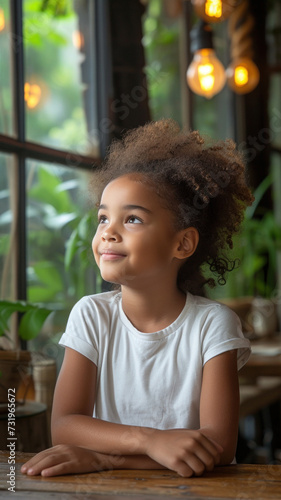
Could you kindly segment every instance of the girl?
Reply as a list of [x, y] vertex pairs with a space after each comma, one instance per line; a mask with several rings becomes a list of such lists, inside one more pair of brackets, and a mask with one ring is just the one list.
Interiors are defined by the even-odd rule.
[[225, 254], [227, 247], [232, 247], [232, 234], [237, 232], [246, 206], [251, 204], [253, 198], [245, 183], [243, 162], [231, 140], [207, 146], [197, 132], [183, 133], [172, 120], [162, 120], [129, 132], [122, 141], [113, 144], [103, 166], [95, 176], [95, 187], [100, 190], [98, 208], [99, 225], [92, 243], [93, 253], [104, 280], [118, 285], [119, 289], [82, 298], [73, 308], [60, 343], [65, 347], [65, 356], [55, 391], [52, 418], [52, 436], [54, 447], [40, 453], [22, 467], [22, 473], [47, 476], [119, 468], [171, 469], [183, 476], [199, 475], [219, 465], [232, 463], [235, 455], [238, 426], [239, 402], [238, 370], [247, 360], [250, 352], [249, 343], [243, 336], [237, 316], [225, 306], [203, 297], [205, 285], [214, 286], [215, 278], [222, 284], [226, 273], [235, 267]]

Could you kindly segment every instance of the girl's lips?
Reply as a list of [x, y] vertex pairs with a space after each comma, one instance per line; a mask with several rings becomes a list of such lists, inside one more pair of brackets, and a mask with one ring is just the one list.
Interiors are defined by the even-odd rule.
[[125, 257], [125, 255], [123, 254], [118, 253], [114, 252], [101, 252], [101, 258], [105, 261], [111, 261], [120, 259]]

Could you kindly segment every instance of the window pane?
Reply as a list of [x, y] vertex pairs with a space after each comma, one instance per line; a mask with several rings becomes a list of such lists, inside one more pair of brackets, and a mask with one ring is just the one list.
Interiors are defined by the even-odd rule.
[[96, 225], [96, 219], [92, 208], [93, 202], [88, 191], [89, 173], [29, 160], [27, 170], [27, 224], [28, 246], [28, 300], [36, 302], [45, 303], [55, 311], [46, 327], [47, 331], [32, 342], [34, 349], [47, 352], [64, 330], [70, 310], [74, 303], [84, 295], [101, 291], [101, 279], [96, 267], [91, 249], [91, 243]]
[[16, 235], [16, 215], [15, 211], [17, 207], [17, 201], [15, 198], [17, 191], [16, 181], [15, 160], [13, 156], [0, 153], [0, 278], [1, 290], [0, 294], [1, 298], [10, 299], [15, 298], [16, 294], [16, 272], [15, 261], [16, 253], [15, 249], [16, 245], [15, 239]]
[[[226, 83], [221, 91], [209, 99], [205, 97], [197, 95], [193, 92], [193, 108], [194, 112], [193, 121], [193, 128], [214, 139], [223, 139], [234, 137], [234, 125], [233, 121], [234, 105], [232, 92]], [[216, 56], [226, 69], [229, 57], [227, 28], [227, 24], [223, 23], [212, 24], [213, 40]]]
[[269, 115], [270, 130], [267, 131], [267, 139], [272, 141], [272, 145], [281, 148], [281, 114], [280, 110], [281, 102], [281, 74], [276, 73], [271, 75], [270, 80], [269, 103], [268, 109]]
[[0, 133], [10, 135], [14, 135], [13, 114], [12, 93], [13, 89], [12, 80], [12, 53], [13, 46], [16, 42], [13, 38], [11, 33], [9, 0], [2, 0], [0, 6]]
[[150, 102], [151, 118], [155, 120], [165, 117], [175, 119], [178, 123], [182, 123], [181, 94], [180, 69], [180, 51], [179, 42], [180, 26], [179, 17], [171, 17], [165, 7], [165, 3], [161, 0], [150, 0], [147, 6], [147, 10], [143, 20], [143, 45], [145, 50], [146, 66], [146, 71], [148, 83], [148, 91]]
[[[183, 55], [183, 31], [184, 19], [178, 2], [163, 2], [163, 0], [150, 0], [147, 5], [147, 9], [143, 21], [143, 29], [144, 33], [143, 42], [145, 50], [147, 79], [152, 119], [156, 120], [165, 117], [174, 119], [181, 125], [185, 124], [188, 111], [184, 109], [184, 103], [186, 99], [187, 88], [186, 73], [188, 64]], [[215, 138], [224, 138], [233, 136], [231, 97], [230, 90], [226, 86], [222, 92], [210, 99], [192, 93], [193, 109], [192, 123], [194, 129]], [[228, 57], [227, 34], [227, 28], [222, 22], [212, 27], [214, 33], [217, 57], [225, 64]], [[194, 25], [198, 20], [194, 15]]]
[[28, 140], [39, 142], [52, 147], [76, 151], [96, 156], [98, 152], [95, 83], [94, 40], [92, 29], [94, 25], [93, 11], [95, 2], [90, 0], [78, 1], [71, 0], [47, 2], [28, 0], [23, 1], [24, 14], [25, 76], [26, 132]]

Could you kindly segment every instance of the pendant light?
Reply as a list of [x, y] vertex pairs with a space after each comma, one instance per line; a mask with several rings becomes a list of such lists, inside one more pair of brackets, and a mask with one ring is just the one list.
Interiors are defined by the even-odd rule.
[[251, 92], [258, 85], [260, 78], [260, 72], [253, 60], [254, 51], [253, 46], [252, 32], [254, 27], [255, 21], [250, 11], [249, 0], [242, 0], [229, 19], [228, 26], [229, 37], [231, 41], [230, 52], [231, 58], [231, 62], [226, 70], [227, 82], [230, 88], [237, 94], [245, 94]]
[[239, 94], [243, 94], [251, 92], [258, 85], [260, 78], [260, 74], [258, 69], [256, 65], [250, 58], [246, 57], [241, 57], [232, 61], [226, 70], [227, 82], [230, 88], [234, 91]]
[[229, 17], [233, 11], [237, 3], [237, 0], [192, 0], [193, 7], [196, 13], [199, 17], [207, 22], [211, 23], [215, 23], [223, 21]]
[[199, 95], [203, 96], [207, 98], [211, 98], [216, 94], [221, 91], [226, 81], [225, 68], [216, 56], [213, 46], [212, 37], [212, 31], [210, 25], [201, 20], [195, 26], [190, 32], [191, 42], [191, 51], [194, 55], [193, 59], [187, 71], [187, 82], [192, 91]]

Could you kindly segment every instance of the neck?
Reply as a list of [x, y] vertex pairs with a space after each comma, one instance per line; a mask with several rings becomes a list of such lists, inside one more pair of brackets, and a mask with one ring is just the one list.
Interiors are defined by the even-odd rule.
[[186, 295], [175, 286], [172, 288], [154, 287], [148, 290], [137, 290], [123, 286], [121, 287], [122, 295], [122, 305], [124, 312], [133, 325], [140, 331], [146, 333], [151, 333], [165, 328], [175, 321], [183, 309], [186, 301]]

